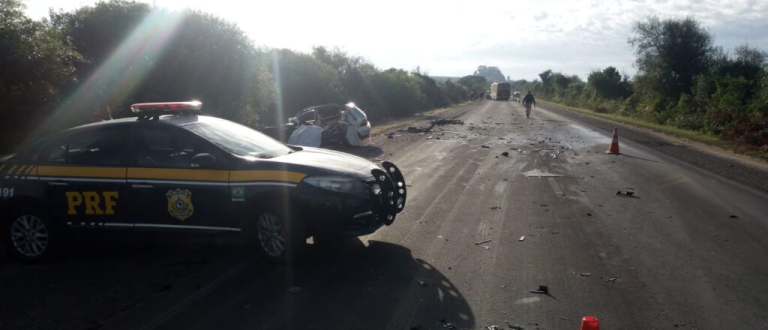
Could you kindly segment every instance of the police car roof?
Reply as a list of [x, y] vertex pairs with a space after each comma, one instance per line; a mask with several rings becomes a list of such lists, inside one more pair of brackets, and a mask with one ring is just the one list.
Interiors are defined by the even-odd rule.
[[220, 120], [220, 118], [201, 115], [180, 115], [171, 114], [167, 115], [161, 115], [157, 121], [153, 120], [150, 121], [146, 120], [139, 120], [139, 117], [131, 117], [97, 122], [86, 124], [68, 129], [65, 131], [72, 131], [97, 127], [107, 127], [115, 125], [128, 125], [132, 123], [150, 122], [157, 123], [163, 123], [177, 126], [181, 126], [195, 122], [203, 122]]

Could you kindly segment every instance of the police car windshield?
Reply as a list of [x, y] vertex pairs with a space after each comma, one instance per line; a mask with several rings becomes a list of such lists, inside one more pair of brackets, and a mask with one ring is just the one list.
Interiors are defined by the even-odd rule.
[[292, 152], [293, 150], [285, 145], [259, 132], [245, 126], [236, 123], [221, 119], [208, 117], [203, 121], [199, 121], [184, 125], [182, 127], [210, 141], [225, 150], [231, 153], [239, 156], [248, 157], [271, 158], [281, 156]]

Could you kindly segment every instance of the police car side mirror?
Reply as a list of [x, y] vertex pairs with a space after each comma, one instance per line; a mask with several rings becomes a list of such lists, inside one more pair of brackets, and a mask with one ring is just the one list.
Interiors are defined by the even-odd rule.
[[201, 153], [192, 157], [190, 161], [190, 166], [193, 168], [204, 168], [209, 167], [216, 164], [216, 157], [209, 153]]

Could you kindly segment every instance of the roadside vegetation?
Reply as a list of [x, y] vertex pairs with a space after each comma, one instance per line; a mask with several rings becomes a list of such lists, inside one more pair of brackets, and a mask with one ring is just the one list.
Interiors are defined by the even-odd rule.
[[[318, 104], [355, 102], [375, 121], [398, 118], [468, 100], [470, 89], [483, 92], [489, 83], [481, 76], [437, 82], [419, 69], [410, 70], [378, 68], [362, 57], [350, 55], [342, 50], [316, 46], [310, 54], [291, 50], [259, 48], [234, 24], [204, 12], [190, 11], [174, 12], [143, 3], [121, 0], [102, 2], [69, 12], [51, 11], [47, 19], [38, 21], [25, 16], [23, 4], [18, 0], [0, 0], [0, 132], [0, 153], [12, 152], [22, 143], [33, 141], [49, 133], [84, 123], [130, 115], [130, 103], [199, 100], [204, 103], [204, 112], [255, 127], [276, 126], [305, 107]], [[482, 67], [484, 73], [490, 69]]]
[[129, 108], [132, 103], [195, 100], [204, 102], [204, 112], [258, 128], [282, 124], [299, 110], [315, 104], [356, 102], [376, 123], [468, 101], [470, 91], [485, 92], [493, 82], [510, 80], [513, 90], [532, 90], [538, 97], [569, 106], [688, 131], [707, 137], [713, 136], [756, 152], [768, 153], [768, 57], [765, 52], [744, 44], [729, 54], [713, 44], [712, 36], [693, 19], [653, 19], [635, 23], [634, 35], [628, 40], [636, 49], [638, 73], [633, 79], [612, 67], [590, 73], [585, 82], [580, 77], [546, 70], [535, 81], [512, 81], [495, 66], [479, 66], [472, 75], [452, 79], [434, 78], [419, 69], [378, 68], [367, 60], [337, 48], [315, 47], [310, 53], [259, 47], [235, 24], [203, 12], [189, 10], [177, 12], [134, 1], [112, 0], [66, 12], [52, 11], [43, 21], [25, 17], [21, 0], [0, 0], [0, 99], [0, 154], [11, 152], [23, 143], [33, 141], [47, 134], [79, 124], [131, 115]]
[[[662, 131], [722, 146], [734, 146], [749, 154], [764, 156], [768, 154], [768, 54], [764, 51], [745, 45], [736, 48], [731, 54], [713, 44], [712, 36], [692, 18], [666, 19], [650, 18], [634, 25], [634, 34], [628, 41], [635, 48], [638, 73], [633, 79], [611, 67], [591, 72], [585, 82], [577, 76], [546, 70], [539, 75], [540, 79], [511, 81], [513, 90], [530, 90], [541, 98], [568, 106], [587, 109], [604, 117], [626, 118], [635, 123], [647, 123]], [[721, 139], [725, 143], [714, 143], [714, 137]]]

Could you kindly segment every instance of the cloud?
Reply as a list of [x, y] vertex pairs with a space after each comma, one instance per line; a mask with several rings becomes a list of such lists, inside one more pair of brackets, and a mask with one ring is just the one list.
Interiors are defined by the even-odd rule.
[[535, 16], [534, 15], [534, 20], [538, 22], [539, 21], [545, 20], [549, 15], [545, 12], [541, 12], [541, 13]]

